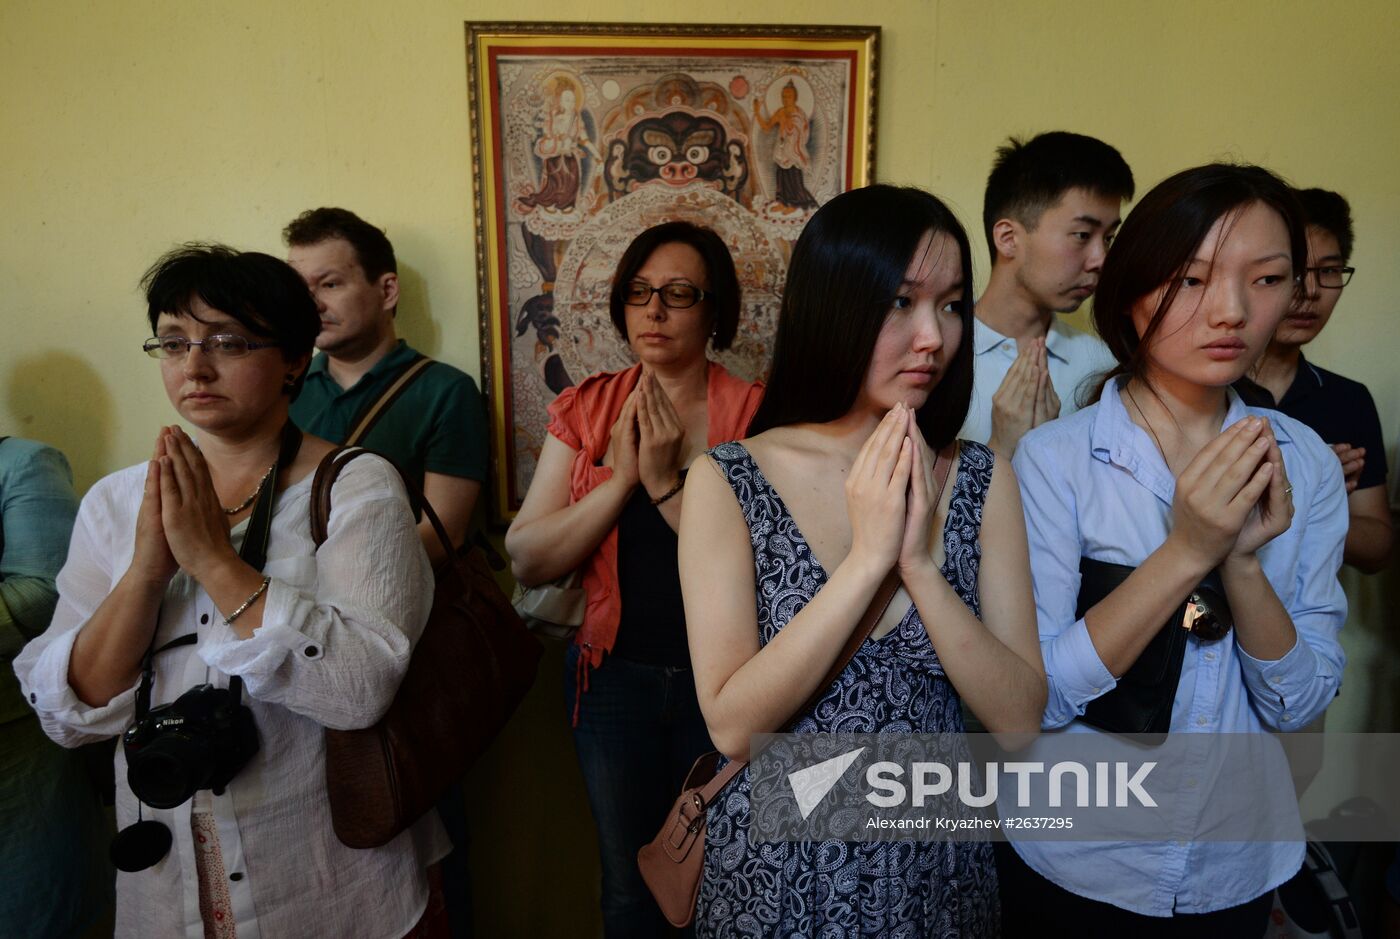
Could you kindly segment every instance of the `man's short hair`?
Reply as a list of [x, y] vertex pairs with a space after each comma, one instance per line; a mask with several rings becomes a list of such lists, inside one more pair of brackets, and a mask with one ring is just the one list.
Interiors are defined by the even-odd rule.
[[1353, 223], [1349, 205], [1346, 199], [1337, 192], [1316, 188], [1294, 190], [1303, 209], [1306, 224], [1319, 227], [1333, 235], [1337, 240], [1343, 260], [1349, 262], [1354, 244]]
[[376, 282], [384, 273], [397, 273], [397, 267], [393, 247], [382, 230], [366, 222], [349, 210], [333, 207], [322, 207], [305, 211], [284, 228], [283, 237], [288, 246], [309, 246], [333, 239], [342, 239], [352, 246], [359, 264], [370, 282]]
[[1028, 141], [1012, 137], [1000, 147], [986, 186], [983, 215], [985, 234], [993, 263], [997, 257], [992, 228], [999, 219], [1013, 218], [1028, 230], [1034, 230], [1044, 212], [1058, 203], [1068, 190], [1080, 188], [1105, 197], [1130, 200], [1134, 193], [1134, 180], [1129, 166], [1115, 148], [1095, 138], [1063, 131], [1042, 133]]

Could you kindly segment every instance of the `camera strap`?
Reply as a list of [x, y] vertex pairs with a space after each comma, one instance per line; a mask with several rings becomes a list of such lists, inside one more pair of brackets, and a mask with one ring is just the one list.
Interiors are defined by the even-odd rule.
[[[239, 558], [257, 571], [264, 567], [279, 473], [294, 461], [304, 437], [300, 429], [289, 419], [283, 427], [278, 460], [260, 491], [248, 523], [239, 553]], [[149, 712], [155, 656], [171, 648], [197, 643], [197, 633], [189, 633], [156, 647], [154, 635], [143, 660], [141, 681], [135, 697], [135, 716], [137, 721], [145, 719]], [[240, 676], [230, 676], [229, 687], [236, 705], [240, 703], [243, 685]]]

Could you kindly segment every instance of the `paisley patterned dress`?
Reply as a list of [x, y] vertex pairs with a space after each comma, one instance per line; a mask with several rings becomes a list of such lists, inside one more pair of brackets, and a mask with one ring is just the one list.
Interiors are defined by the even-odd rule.
[[[994, 937], [999, 933], [999, 907], [992, 849], [987, 842], [907, 841], [752, 844], [749, 839], [749, 775], [746, 767], [709, 808], [704, 870], [695, 923], [697, 937], [809, 937], [813, 939]], [[863, 645], [822, 700], [796, 723], [796, 733], [842, 732], [960, 733], [964, 728], [959, 698], [944, 671], [916, 609], [911, 605], [896, 629]], [[755, 562], [759, 639], [766, 645], [829, 579], [781, 499], [742, 444], [726, 442], [710, 451], [734, 490], [749, 526]], [[980, 560], [979, 532], [985, 496], [992, 478], [993, 454], [986, 446], [964, 441], [943, 536], [947, 556], [941, 572], [971, 611], [980, 617], [977, 582]]]

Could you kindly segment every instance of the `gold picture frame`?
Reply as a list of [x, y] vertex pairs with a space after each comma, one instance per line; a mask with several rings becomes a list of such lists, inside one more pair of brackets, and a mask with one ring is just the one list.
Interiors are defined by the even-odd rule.
[[678, 217], [701, 222], [718, 231], [732, 250], [745, 292], [739, 334], [731, 348], [714, 356], [732, 372], [749, 380], [765, 374], [790, 249], [814, 208], [836, 194], [874, 182], [878, 26], [718, 26], [492, 22], [466, 24], [467, 59], [483, 385], [490, 407], [494, 518], [507, 522], [522, 502], [548, 427], [547, 406], [558, 392], [593, 373], [628, 367], [631, 355], [608, 316], [608, 288], [613, 267], [628, 242], [646, 227]]

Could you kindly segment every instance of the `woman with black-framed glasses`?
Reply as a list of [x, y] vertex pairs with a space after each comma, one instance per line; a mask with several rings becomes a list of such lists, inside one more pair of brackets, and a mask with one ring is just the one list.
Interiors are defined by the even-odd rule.
[[152, 337], [145, 342], [172, 405], [196, 436], [174, 426], [160, 428], [151, 460], [102, 478], [81, 502], [51, 624], [14, 662], [21, 690], [49, 736], [67, 747], [120, 735], [116, 758], [118, 836], [110, 852], [118, 869], [116, 936], [359, 936], [392, 939], [443, 934], [445, 910], [426, 865], [447, 852], [436, 813], [383, 846], [362, 850], [345, 847], [334, 834], [326, 784], [324, 728], [351, 729], [374, 725], [392, 701], [427, 617], [433, 592], [432, 575], [401, 480], [389, 462], [372, 456], [352, 462], [334, 483], [327, 536], [319, 545], [311, 536], [309, 509], [314, 472], [332, 445], [296, 430], [287, 413], [306, 371], [320, 326], [318, 310], [299, 274], [278, 258], [211, 245], [187, 245], [160, 258], [143, 279]]
[[1349, 523], [1343, 561], [1368, 574], [1383, 570], [1392, 547], [1392, 521], [1386, 494], [1387, 462], [1379, 416], [1371, 394], [1363, 384], [1310, 363], [1301, 350], [1323, 331], [1355, 269], [1349, 265], [1354, 239], [1350, 206], [1339, 193], [1313, 188], [1296, 191], [1307, 220], [1308, 262], [1291, 309], [1281, 322], [1263, 356], [1235, 388], [1249, 405], [1275, 409], [1308, 425], [1331, 446], [1341, 462], [1347, 487]]
[[679, 583], [676, 536], [687, 466], [710, 446], [741, 436], [762, 395], [761, 385], [741, 380], [707, 357], [707, 348], [727, 350], [737, 332], [741, 292], [730, 251], [714, 231], [678, 220], [645, 230], [626, 249], [615, 272], [610, 295], [611, 319], [639, 362], [625, 371], [597, 374], [564, 391], [550, 406], [549, 431], [524, 503], [505, 538], [515, 577], [523, 585], [541, 584], [580, 569], [588, 603], [583, 621], [565, 657], [565, 689], [577, 751], [598, 830], [603, 872], [603, 919], [607, 937], [666, 935], [667, 926], [637, 870], [636, 851], [654, 836], [693, 761], [712, 748], [696, 698]]

